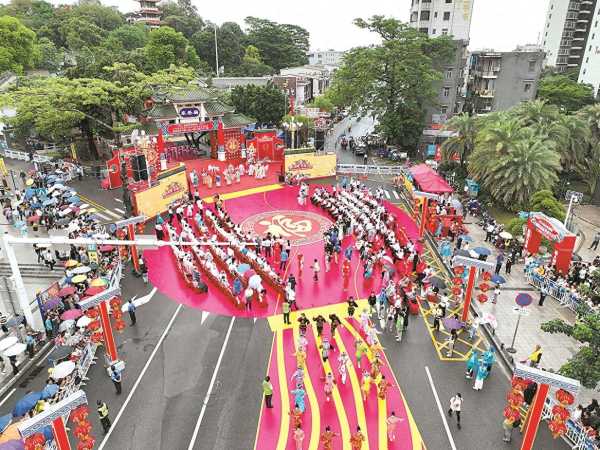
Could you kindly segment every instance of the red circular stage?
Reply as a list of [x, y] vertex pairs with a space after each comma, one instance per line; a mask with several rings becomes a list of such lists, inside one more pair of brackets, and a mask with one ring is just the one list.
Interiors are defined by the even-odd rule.
[[[297, 281], [296, 292], [298, 305], [301, 309], [339, 303], [351, 295], [357, 298], [365, 298], [373, 291], [379, 291], [382, 278], [377, 270], [369, 280], [363, 280], [362, 265], [355, 251], [351, 264], [350, 279], [347, 291], [343, 287], [342, 272], [343, 249], [354, 244], [354, 237], [346, 237], [342, 242], [342, 252], [337, 263], [332, 261], [330, 271], [326, 273], [322, 240], [324, 232], [333, 224], [327, 212], [309, 202], [305, 205], [297, 205], [298, 187], [284, 186], [277, 189], [226, 200], [225, 207], [234, 222], [240, 224], [244, 230], [260, 234], [276, 233], [291, 241], [292, 248], [287, 267], [278, 274], [285, 280], [292, 273]], [[208, 282], [208, 294], [200, 294], [187, 285], [183, 277], [178, 271], [175, 258], [170, 247], [166, 246], [156, 250], [148, 250], [143, 253], [149, 270], [149, 279], [161, 292], [173, 300], [188, 306], [218, 314], [250, 317], [267, 317], [280, 313], [282, 299], [276, 290], [264, 283], [267, 290], [267, 305], [262, 307], [255, 303], [250, 313], [238, 308], [214, 283]], [[404, 229], [408, 238], [415, 242], [418, 237], [418, 228], [406, 213], [387, 201], [384, 206], [395, 215], [398, 222]], [[318, 282], [313, 281], [310, 266], [316, 258], [321, 266], [321, 275]], [[304, 270], [299, 274], [298, 261], [299, 254], [304, 258]], [[271, 266], [276, 269], [275, 263], [271, 261]], [[311, 195], [315, 187], [311, 185]]]

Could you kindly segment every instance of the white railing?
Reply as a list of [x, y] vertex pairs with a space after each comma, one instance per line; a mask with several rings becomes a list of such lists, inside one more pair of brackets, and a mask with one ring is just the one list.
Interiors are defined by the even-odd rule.
[[[573, 450], [598, 450], [598, 447], [585, 431], [581, 423], [570, 420], [566, 421], [566, 428], [567, 430], [564, 436], [567, 440]], [[558, 403], [548, 396], [544, 405], [543, 414], [543, 420], [549, 420], [552, 418], [552, 408]]]
[[[25, 152], [12, 150], [8, 149], [3, 149], [0, 153], [6, 158], [22, 160], [27, 161], [30, 159], [29, 154]], [[38, 162], [49, 162], [53, 159], [44, 155], [39, 155], [33, 152], [33, 161]]]
[[391, 175], [400, 175], [406, 172], [404, 168], [400, 165], [380, 166], [369, 165], [353, 164], [338, 164], [336, 169], [337, 173], [344, 174], [368, 174]]

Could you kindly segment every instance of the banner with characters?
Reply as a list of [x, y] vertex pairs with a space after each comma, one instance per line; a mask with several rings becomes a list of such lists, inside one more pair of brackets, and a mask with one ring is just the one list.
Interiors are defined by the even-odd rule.
[[188, 194], [188, 185], [185, 171], [169, 176], [160, 180], [158, 185], [140, 192], [135, 193], [136, 214], [152, 217], [167, 210], [169, 205], [177, 200], [187, 198]]
[[331, 177], [336, 175], [337, 158], [335, 154], [327, 154], [303, 153], [301, 154], [285, 155], [285, 172], [292, 175], [310, 179]]

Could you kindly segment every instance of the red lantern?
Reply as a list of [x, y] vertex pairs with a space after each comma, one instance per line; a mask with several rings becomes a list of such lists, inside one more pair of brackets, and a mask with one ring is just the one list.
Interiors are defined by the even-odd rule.
[[480, 303], [484, 303], [488, 301], [488, 296], [484, 294], [479, 294], [477, 297], [477, 298]]
[[116, 320], [122, 319], [123, 315], [120, 309], [114, 309], [112, 315], [112, 317]]
[[118, 297], [113, 297], [109, 302], [110, 305], [112, 310], [118, 310], [121, 305], [121, 299]]
[[509, 403], [511, 406], [516, 408], [520, 406], [524, 402], [524, 398], [523, 394], [519, 391], [517, 390], [513, 390], [507, 395], [507, 399]]
[[98, 317], [99, 315], [99, 313], [96, 307], [86, 310], [85, 314], [89, 317], [89, 318], [94, 319]]
[[70, 419], [75, 423], [78, 424], [89, 423], [87, 420], [89, 413], [87, 406], [83, 405], [82, 405], [73, 410], [70, 415]]
[[102, 333], [98, 332], [94, 333], [93, 333], [91, 337], [92, 342], [97, 343], [98, 343], [102, 342], [103, 338], [103, 337]]
[[457, 266], [453, 268], [453, 272], [457, 275], [460, 275], [465, 272], [463, 271], [465, 270], [464, 266]]
[[124, 321], [120, 319], [115, 321], [115, 328], [118, 332], [122, 332], [125, 329], [126, 325]]
[[573, 404], [575, 400], [574, 395], [569, 392], [563, 389], [558, 389], [555, 395], [555, 397], [559, 403], [568, 406]]
[[451, 290], [452, 294], [456, 296], [461, 294], [462, 289], [459, 287], [453, 287]]
[[520, 377], [513, 377], [511, 381], [511, 384], [513, 388], [520, 391], [524, 390], [527, 386], [528, 384], [526, 380]]
[[95, 320], [91, 322], [90, 322], [87, 327], [90, 330], [94, 332], [95, 331], [100, 329], [101, 325], [100, 321], [99, 320]]
[[479, 285], [479, 289], [483, 292], [485, 293], [486, 292], [490, 289], [490, 285], [486, 283], [483, 283]]
[[26, 438], [25, 443], [25, 449], [28, 450], [42, 450], [44, 446], [45, 442], [45, 437], [40, 433], [36, 433]]
[[492, 277], [491, 273], [487, 272], [483, 272], [482, 277], [484, 281], [490, 281]]
[[560, 421], [553, 420], [549, 422], [549, 428], [552, 434], [554, 439], [558, 438], [567, 432], [565, 423]]
[[565, 421], [570, 417], [570, 413], [568, 409], [567, 409], [563, 406], [559, 405], [555, 405], [552, 409], [552, 413], [554, 418], [557, 419], [561, 419], [559, 420]]
[[453, 284], [456, 285], [462, 285], [463, 283], [463, 278], [459, 277], [454, 277], [452, 280]]
[[520, 419], [520, 412], [518, 409], [508, 406], [504, 408], [503, 414], [505, 418], [514, 421], [516, 421]]
[[81, 423], [75, 427], [74, 434], [79, 440], [85, 440], [89, 435], [90, 430], [91, 432], [91, 424], [90, 424], [86, 422]]
[[92, 450], [94, 446], [95, 442], [95, 440], [93, 436], [87, 436], [86, 440], [82, 440], [78, 443], [77, 447], [77, 450]]

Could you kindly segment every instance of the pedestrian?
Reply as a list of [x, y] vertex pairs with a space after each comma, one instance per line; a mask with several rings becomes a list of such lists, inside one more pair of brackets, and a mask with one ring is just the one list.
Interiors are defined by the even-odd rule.
[[505, 258], [503, 253], [502, 252], [497, 255], [496, 260], [495, 274], [498, 276]]
[[291, 325], [290, 318], [291, 305], [288, 301], [284, 301], [282, 304], [282, 308], [283, 318], [284, 324], [289, 325]]
[[396, 437], [395, 433], [396, 429], [398, 423], [404, 420], [404, 419], [399, 418], [396, 416], [394, 411], [391, 411], [391, 412], [390, 416], [386, 419], [387, 431], [388, 440], [391, 442], [394, 442]]
[[489, 374], [488, 370], [483, 358], [478, 359], [477, 372], [475, 377], [475, 381], [473, 389], [478, 391], [482, 390], [484, 380], [486, 379]]
[[546, 287], [542, 285], [540, 292], [539, 300], [538, 304], [539, 306], [543, 306], [545, 299], [548, 293], [548, 291]]
[[127, 309], [131, 322], [131, 326], [137, 325], [136, 324], [136, 307], [132, 300], [130, 299], [127, 303]]
[[120, 395], [122, 391], [122, 378], [121, 371], [118, 370], [115, 365], [111, 365], [110, 368], [111, 373], [110, 376], [113, 383], [115, 387], [117, 396], [118, 395]]
[[443, 312], [442, 308], [438, 305], [437, 305], [434, 310], [433, 315], [433, 328], [434, 330], [439, 332], [440, 328], [440, 322], [443, 317]]
[[33, 358], [35, 349], [35, 342], [31, 334], [32, 333], [27, 333], [26, 338], [26, 347], [28, 354], [29, 358]]
[[107, 404], [98, 399], [97, 404], [98, 408], [97, 409], [101, 424], [103, 428], [104, 434], [107, 434], [111, 426], [111, 422], [109, 418], [109, 412]]
[[458, 393], [450, 399], [450, 406], [448, 412], [449, 417], [454, 413], [456, 414], [457, 424], [458, 429], [461, 429], [461, 422], [460, 424], [461, 416], [461, 412], [463, 401], [462, 394]]
[[296, 409], [297, 407], [299, 411], [303, 414], [305, 410], [305, 402], [304, 398], [306, 394], [305, 390], [300, 386], [299, 386], [295, 389], [290, 392], [294, 395], [294, 404]]
[[477, 363], [479, 359], [479, 352], [474, 350], [466, 364], [466, 367], [465, 376], [468, 380], [472, 378], [476, 368], [477, 368]]
[[589, 248], [591, 250], [597, 250], [598, 246], [600, 242], [600, 231], [597, 231], [595, 235], [591, 244]]
[[280, 263], [279, 267], [280, 271], [283, 271], [285, 269], [287, 262], [289, 256], [287, 251], [285, 249], [281, 251], [280, 258]]
[[143, 282], [146, 284], [148, 283], [148, 269], [142, 257], [140, 256], [138, 261]]
[[304, 266], [304, 257], [302, 253], [298, 253], [297, 255], [298, 271], [298, 276], [301, 277], [302, 275], [303, 270]]
[[301, 427], [301, 423], [300, 423], [296, 425], [296, 426], [293, 433], [293, 439], [295, 443], [296, 449], [297, 450], [302, 450], [303, 446], [303, 439], [304, 441], [305, 434]]
[[540, 345], [538, 343], [535, 348], [533, 352], [528, 356], [527, 363], [532, 367], [537, 367], [539, 364], [541, 360], [542, 354], [542, 349]]
[[273, 408], [272, 404], [273, 386], [270, 380], [270, 377], [268, 376], [267, 375], [262, 383], [262, 386], [263, 392], [265, 399], [266, 408]]
[[339, 366], [338, 365], [338, 370], [342, 384], [344, 385], [346, 384], [347, 376], [347, 365], [349, 361], [349, 358], [346, 352], [342, 352], [338, 358]]
[[252, 308], [251, 307], [252, 298], [254, 294], [254, 290], [248, 286], [245, 291], [245, 306], [247, 311], [251, 311]]
[[14, 355], [12, 355], [8, 357], [9, 359], [9, 361], [13, 370], [13, 375], [15, 375], [19, 372], [19, 368], [17, 366], [17, 357]]
[[328, 402], [329, 402], [333, 391], [333, 387], [336, 382], [331, 372], [328, 372], [325, 378], [324, 386], [324, 390], [327, 403]]
[[347, 312], [349, 317], [353, 317], [356, 309], [358, 306], [358, 305], [355, 301], [353, 296], [350, 296], [347, 301]]
[[333, 438], [339, 436], [339, 434], [332, 431], [330, 426], [326, 426], [325, 430], [320, 436], [320, 442], [321, 442], [323, 446], [323, 450], [332, 450], [333, 448]]
[[313, 271], [313, 279], [316, 283], [318, 281], [318, 277], [320, 270], [320, 266], [318, 260], [315, 258], [311, 267], [311, 268]]
[[519, 427], [521, 423], [520, 419], [516, 421], [512, 419], [506, 418], [503, 422], [504, 435], [503, 440], [505, 442], [511, 442], [512, 438], [512, 433], [513, 429]]
[[492, 297], [492, 303], [495, 304], [496, 304], [498, 299], [501, 292], [499, 285], [498, 287], [497, 285], [493, 292]]
[[513, 259], [514, 258], [512, 254], [511, 254], [507, 257], [505, 267], [505, 273], [507, 274], [511, 274], [511, 270], [513, 262], [514, 262]]
[[297, 282], [293, 274], [290, 274], [288, 278], [288, 283], [291, 289], [291, 290], [295, 292], [295, 290]]
[[356, 431], [355, 433], [351, 435], [350, 440], [351, 449], [354, 450], [361, 450], [364, 440], [365, 442], [365, 437], [361, 431], [361, 430], [360, 426], [357, 426]]

